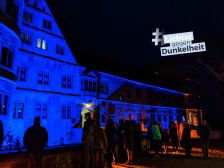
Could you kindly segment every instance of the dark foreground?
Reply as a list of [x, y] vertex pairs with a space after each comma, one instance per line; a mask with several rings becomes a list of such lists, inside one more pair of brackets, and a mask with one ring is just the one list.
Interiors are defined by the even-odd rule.
[[224, 166], [224, 160], [220, 159], [213, 159], [205, 160], [193, 158], [191, 159], [165, 158], [155, 159], [151, 159], [144, 157], [141, 159], [140, 159], [133, 165], [118, 164], [113, 166], [113, 168], [223, 168]]
[[[179, 149], [177, 153], [174, 153], [170, 147], [167, 153], [162, 154], [159, 159], [155, 159], [153, 155], [154, 155], [152, 151], [146, 152], [138, 156], [138, 157], [133, 165], [119, 164], [113, 165], [114, 168], [224, 168], [224, 149], [209, 149], [209, 159], [202, 159], [201, 152], [199, 148], [194, 148], [192, 154], [192, 158], [186, 159], [184, 155], [183, 149]], [[43, 163], [43, 168], [83, 168], [83, 159], [82, 146], [78, 145], [79, 146], [72, 146], [60, 148], [56, 148], [48, 149], [44, 152]], [[27, 158], [25, 152], [21, 152], [17, 153], [0, 154], [0, 168], [27, 168]]]

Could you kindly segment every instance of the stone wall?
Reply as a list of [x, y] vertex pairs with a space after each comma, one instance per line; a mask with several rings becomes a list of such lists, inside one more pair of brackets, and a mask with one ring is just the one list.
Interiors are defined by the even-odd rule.
[[[46, 149], [43, 154], [43, 161], [42, 159], [43, 168], [83, 168], [83, 152], [81, 144], [76, 146], [73, 146], [50, 149]], [[3, 168], [28, 168], [28, 160], [25, 152], [20, 152], [16, 153], [7, 153], [9, 154], [4, 153], [0, 154], [0, 167]]]

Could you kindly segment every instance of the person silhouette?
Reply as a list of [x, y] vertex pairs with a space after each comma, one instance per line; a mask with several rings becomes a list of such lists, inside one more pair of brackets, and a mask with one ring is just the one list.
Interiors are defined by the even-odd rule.
[[34, 125], [30, 127], [26, 130], [24, 135], [23, 142], [26, 148], [27, 148], [27, 152], [29, 160], [29, 168], [42, 168], [42, 153], [44, 148], [47, 144], [48, 140], [48, 133], [46, 129], [40, 125], [40, 117], [35, 117], [34, 121]]
[[0, 151], [2, 149], [2, 145], [4, 140], [4, 129], [3, 124], [1, 119], [0, 121]]

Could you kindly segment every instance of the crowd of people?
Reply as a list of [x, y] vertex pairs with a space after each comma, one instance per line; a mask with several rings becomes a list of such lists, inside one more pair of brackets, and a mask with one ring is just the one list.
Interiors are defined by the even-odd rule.
[[[144, 136], [142, 135], [141, 124], [140, 124], [133, 120], [120, 120], [118, 124], [114, 123], [112, 119], [107, 119], [105, 130], [101, 127], [99, 122], [92, 119], [90, 113], [85, 113], [85, 120], [82, 137], [82, 141], [84, 149], [84, 156], [85, 168], [112, 168], [112, 163], [121, 162], [121, 163], [132, 164], [137, 156], [141, 153], [143, 149], [141, 143]], [[159, 159], [161, 152], [167, 152], [167, 146], [173, 146], [173, 152], [176, 152], [181, 145], [185, 150], [186, 156], [191, 157], [192, 142], [191, 137], [191, 132], [192, 126], [186, 123], [182, 124], [183, 123], [178, 124], [174, 122], [171, 122], [168, 130], [163, 129], [161, 124], [150, 120], [147, 130], [147, 141], [145, 147], [146, 150], [154, 150], [155, 157]], [[35, 117], [33, 126], [29, 127], [25, 132], [23, 140], [24, 145], [27, 149], [27, 155], [29, 159], [29, 168], [41, 168], [42, 153], [48, 141], [48, 132], [40, 123], [40, 117]], [[209, 136], [210, 138], [211, 130], [205, 119], [197, 128], [197, 133], [200, 137], [202, 149], [203, 157], [208, 159]], [[0, 120], [0, 146], [1, 148], [4, 138], [3, 123]]]
[[85, 124], [84, 124], [82, 140], [84, 146], [85, 168], [95, 167], [100, 168], [104, 168], [106, 163], [108, 168], [112, 168], [112, 162], [125, 162], [128, 164], [133, 164], [133, 161], [136, 155], [137, 156], [141, 149], [141, 129], [140, 125], [133, 120], [120, 120], [119, 125], [115, 124], [111, 118], [107, 120], [105, 129], [102, 129], [96, 121], [92, 120], [90, 113], [86, 113], [85, 116]]
[[[179, 147], [182, 146], [185, 150], [186, 157], [191, 157], [192, 144], [191, 131], [193, 126], [187, 123], [180, 123], [170, 122], [169, 129], [167, 130], [163, 129], [161, 124], [156, 123], [158, 122], [151, 121], [149, 126], [147, 130], [148, 136], [148, 141], [150, 141], [146, 144], [150, 144], [151, 149], [155, 149], [155, 157], [158, 158], [160, 153], [164, 152], [167, 153], [168, 147], [168, 146], [172, 146], [173, 148], [173, 152], [175, 153], [177, 152]], [[201, 137], [200, 138], [202, 149], [203, 157], [208, 159], [208, 153], [209, 139], [211, 132], [210, 126], [208, 125], [206, 120], [203, 120], [201, 124], [197, 127], [199, 128], [193, 128], [197, 130], [197, 134]]]
[[[132, 164], [137, 156], [144, 150], [141, 143], [144, 137], [142, 133], [140, 124], [133, 120], [120, 120], [118, 124], [114, 123], [112, 119], [107, 120], [105, 129], [101, 128], [98, 122], [94, 121], [91, 117], [90, 113], [86, 113], [82, 139], [84, 147], [85, 167], [88, 168], [103, 168], [105, 167], [112, 168], [112, 164], [117, 162], [121, 163]], [[161, 153], [167, 152], [169, 146], [173, 147], [173, 152], [177, 152], [179, 147], [182, 146], [185, 150], [186, 156], [187, 158], [191, 157], [192, 143], [191, 134], [192, 126], [186, 123], [182, 124], [183, 123], [178, 124], [174, 122], [171, 122], [168, 130], [162, 128], [162, 124], [152, 121], [150, 121], [147, 130], [147, 141], [145, 147], [145, 151], [153, 150], [156, 158], [159, 158]], [[211, 131], [209, 126], [205, 120], [203, 120], [202, 124], [198, 126], [197, 132], [201, 139], [202, 150], [204, 158], [208, 158], [208, 150], [210, 133]]]

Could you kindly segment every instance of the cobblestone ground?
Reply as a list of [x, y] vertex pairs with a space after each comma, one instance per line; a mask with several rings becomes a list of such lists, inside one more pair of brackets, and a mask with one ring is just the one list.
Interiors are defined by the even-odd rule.
[[143, 156], [138, 159], [137, 158], [136, 164], [132, 165], [121, 164], [113, 165], [113, 168], [158, 168], [162, 167], [167, 168], [176, 168], [174, 167], [182, 168], [186, 167], [191, 168], [208, 168], [224, 168], [224, 150], [218, 149], [209, 149], [209, 159], [204, 160], [201, 153], [202, 153], [200, 148], [193, 148], [192, 151], [192, 158], [190, 159], [185, 159], [184, 157], [185, 153], [183, 148], [180, 148], [176, 153], [174, 152], [173, 151], [171, 147], [169, 147], [167, 151], [168, 152], [163, 152], [160, 159], [154, 159], [153, 156], [153, 151], [150, 151], [148, 155]]
[[[222, 149], [209, 149], [209, 158], [224, 158], [224, 149], [220, 150]], [[179, 149], [176, 153], [174, 152], [173, 151], [171, 147], [169, 147], [167, 151], [167, 153], [163, 152], [163, 155], [167, 154], [170, 155], [185, 155], [184, 150], [183, 148], [179, 148]], [[198, 157], [202, 156], [202, 152], [201, 148], [193, 148], [192, 151], [192, 156], [194, 157]], [[153, 154], [153, 151], [152, 151], [149, 153]]]

